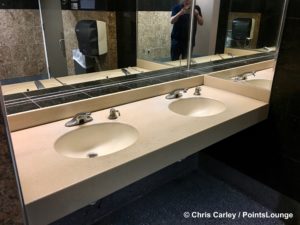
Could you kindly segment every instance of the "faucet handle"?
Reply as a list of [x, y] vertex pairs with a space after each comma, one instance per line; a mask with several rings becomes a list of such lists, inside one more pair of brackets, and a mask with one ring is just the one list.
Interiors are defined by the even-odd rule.
[[202, 91], [201, 86], [197, 86], [195, 89], [194, 95], [199, 96], [201, 95], [201, 89]]
[[116, 108], [111, 108], [110, 111], [108, 118], [108, 119], [113, 120], [117, 119], [120, 115], [121, 117], [120, 111], [115, 109]]
[[181, 89], [177, 89], [173, 91], [173, 93], [175, 98], [180, 98], [182, 95], [181, 91], [184, 93], [188, 93], [186, 92], [190, 89], [188, 88], [183, 88]]
[[91, 112], [79, 112], [81, 113], [77, 113], [74, 117], [76, 118], [81, 116], [82, 117], [90, 117], [91, 116]]

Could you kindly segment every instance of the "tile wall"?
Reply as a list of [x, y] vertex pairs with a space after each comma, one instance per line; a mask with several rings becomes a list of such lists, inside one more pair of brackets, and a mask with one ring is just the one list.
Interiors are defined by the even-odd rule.
[[170, 57], [171, 35], [172, 25], [170, 22], [171, 11], [139, 11], [138, 14], [138, 58], [143, 59], [154, 61], [156, 60], [161, 61], [161, 60], [170, 61]]
[[[23, 220], [22, 216], [21, 205], [19, 199], [16, 181], [14, 170], [12, 164], [11, 157], [8, 145], [8, 141], [4, 121], [4, 117], [2, 109], [0, 109], [0, 225], [23, 225]], [[1, 92], [0, 88], [0, 98], [2, 98]]]
[[46, 65], [41, 26], [39, 12], [37, 9], [0, 9], [0, 80], [4, 79], [27, 76], [43, 74], [46, 73]]

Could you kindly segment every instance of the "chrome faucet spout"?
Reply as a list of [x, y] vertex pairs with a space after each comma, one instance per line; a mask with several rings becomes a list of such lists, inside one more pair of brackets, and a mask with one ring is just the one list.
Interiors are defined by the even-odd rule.
[[246, 72], [236, 76], [237, 77], [232, 78], [236, 81], [247, 80], [247, 78], [250, 76], [254, 76], [255, 78], [256, 74], [256, 71], [251, 71], [253, 72]]
[[66, 127], [70, 127], [84, 124], [93, 120], [92, 116], [91, 118], [91, 113], [89, 112], [81, 112], [83, 113], [79, 113], [75, 115], [72, 119], [65, 124]]
[[174, 99], [182, 97], [182, 92], [185, 93], [188, 91], [188, 88], [179, 88], [181, 89], [176, 89], [170, 92], [166, 97], [166, 99]]

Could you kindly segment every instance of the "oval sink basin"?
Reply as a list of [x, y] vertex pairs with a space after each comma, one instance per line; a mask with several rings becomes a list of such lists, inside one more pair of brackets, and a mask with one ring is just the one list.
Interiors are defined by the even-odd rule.
[[254, 79], [250, 80], [246, 80], [245, 82], [249, 83], [250, 84], [254, 85], [260, 88], [271, 90], [272, 85], [272, 81], [271, 80], [261, 79]]
[[126, 148], [134, 144], [138, 137], [138, 131], [133, 127], [129, 125], [121, 123], [100, 123], [102, 124], [97, 124], [79, 127], [78, 129], [69, 132], [62, 136], [55, 142], [54, 146], [57, 152], [65, 156], [73, 158], [93, 158], [110, 154], [117, 152]]
[[205, 117], [214, 115], [218, 114], [222, 112], [226, 109], [225, 105], [221, 102], [216, 100], [210, 99], [208, 98], [197, 97], [193, 98], [190, 98], [180, 99], [169, 104], [169, 109], [174, 112], [181, 115], [193, 117]]

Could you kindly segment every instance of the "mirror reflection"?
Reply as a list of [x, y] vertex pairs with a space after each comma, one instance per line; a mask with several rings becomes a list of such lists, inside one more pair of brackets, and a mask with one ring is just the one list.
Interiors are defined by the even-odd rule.
[[[3, 91], [5, 95], [73, 84], [102, 79], [106, 79], [173, 67], [186, 65], [187, 42], [186, 38], [189, 31], [188, 23], [191, 0], [170, 0], [162, 2], [141, 0], [137, 1], [137, 8], [122, 10], [117, 9], [114, 3], [107, 3], [106, 1], [62, 0], [36, 0], [33, 7], [29, 9], [10, 9], [4, 8], [0, 10], [0, 16], [2, 21], [0, 38], [1, 44], [0, 50], [1, 60], [0, 72]], [[258, 0], [245, 1], [241, 0], [196, 0], [195, 19], [193, 30], [193, 38], [192, 64], [204, 63], [219, 60], [224, 60], [242, 56], [274, 51], [276, 50], [284, 1]], [[177, 37], [181, 30], [183, 35], [181, 39]], [[177, 44], [183, 38], [182, 44]]]
[[88, 0], [63, 1], [59, 0], [33, 0], [29, 3], [11, 4], [12, 9], [2, 9], [1, 19], [6, 22], [1, 23], [1, 30], [9, 31], [9, 33], [0, 37], [12, 53], [7, 55], [7, 49], [0, 49], [0, 54], [6, 55], [3, 61], [4, 65], [1, 69], [1, 79], [4, 94], [11, 94], [67, 85], [102, 79], [107, 79], [118, 76], [124, 76], [144, 72], [149, 70], [136, 67], [136, 18], [135, 3], [123, 8], [119, 3], [117, 7], [115, 2]]
[[[201, 26], [198, 22], [196, 31], [193, 35], [193, 39], [196, 43], [193, 43], [192, 60], [192, 64], [202, 63], [233, 58], [243, 56], [276, 51], [276, 49], [279, 33], [284, 1], [277, 1], [265, 0], [266, 1], [253, 0], [249, 1], [235, 0], [228, 1], [224, 0], [195, 0], [196, 7], [200, 7], [204, 22]], [[173, 61], [170, 52], [166, 52], [164, 57], [157, 57], [154, 53], [152, 57], [149, 46], [148, 51], [144, 49], [144, 58], [150, 60], [163, 62], [169, 65], [177, 66], [187, 63], [183, 60]], [[182, 0], [179, 4], [183, 7], [186, 2]], [[163, 30], [172, 30], [172, 24], [170, 24], [168, 29]], [[164, 49], [172, 48], [163, 44]], [[153, 31], [152, 36], [156, 35]], [[139, 51], [138, 55], [142, 55]]]

